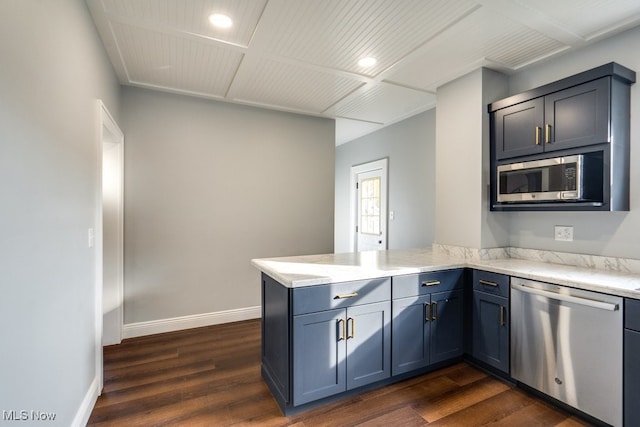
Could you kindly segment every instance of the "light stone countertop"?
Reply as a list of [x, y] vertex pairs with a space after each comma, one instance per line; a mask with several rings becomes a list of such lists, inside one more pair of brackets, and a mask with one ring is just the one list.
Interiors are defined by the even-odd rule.
[[256, 259], [252, 260], [252, 264], [259, 270], [287, 287], [293, 288], [349, 281], [466, 267], [479, 269], [527, 279], [545, 282], [626, 297], [640, 299], [640, 274], [616, 272], [589, 268], [510, 258], [485, 260], [468, 260], [442, 254], [436, 254], [430, 249], [418, 249], [371, 251], [352, 253], [328, 254]]

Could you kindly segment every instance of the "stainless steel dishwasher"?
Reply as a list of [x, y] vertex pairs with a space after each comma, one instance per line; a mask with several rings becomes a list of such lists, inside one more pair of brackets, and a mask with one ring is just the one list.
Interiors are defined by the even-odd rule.
[[623, 411], [623, 298], [566, 287], [516, 278], [511, 278], [511, 372], [513, 379], [542, 392], [602, 421], [615, 426], [621, 426]]

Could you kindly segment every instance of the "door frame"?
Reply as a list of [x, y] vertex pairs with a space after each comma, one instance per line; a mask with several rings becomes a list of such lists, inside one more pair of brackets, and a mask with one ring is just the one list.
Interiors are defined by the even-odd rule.
[[117, 247], [117, 296], [120, 307], [120, 340], [122, 339], [123, 323], [123, 297], [124, 275], [124, 146], [124, 135], [105, 105], [101, 100], [97, 100], [98, 119], [97, 134], [97, 194], [95, 230], [94, 234], [96, 275], [95, 280], [95, 333], [96, 377], [98, 381], [98, 395], [103, 391], [103, 297], [104, 285], [103, 280], [104, 266], [103, 239], [103, 149], [106, 144], [117, 144], [118, 156], [120, 160], [117, 172], [120, 176], [120, 187], [118, 205], [118, 223], [116, 235]]
[[358, 175], [362, 173], [381, 170], [381, 228], [383, 232], [383, 249], [388, 248], [388, 223], [387, 219], [388, 205], [388, 157], [377, 160], [357, 165], [351, 167], [350, 176], [350, 190], [349, 194], [350, 206], [349, 233], [349, 248], [351, 252], [355, 252], [357, 248], [357, 234], [356, 230], [358, 210], [358, 192], [356, 187], [358, 180]]

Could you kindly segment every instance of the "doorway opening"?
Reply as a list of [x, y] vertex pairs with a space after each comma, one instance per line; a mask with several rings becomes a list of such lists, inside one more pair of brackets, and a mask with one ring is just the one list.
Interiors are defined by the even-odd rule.
[[123, 320], [124, 247], [124, 135], [102, 101], [98, 101], [99, 115], [98, 160], [98, 185], [99, 191], [95, 237], [96, 255], [96, 330], [97, 334], [96, 351], [98, 376], [101, 390], [103, 365], [102, 354], [102, 347], [106, 345], [119, 344], [122, 340]]
[[355, 252], [371, 250], [381, 250], [387, 248], [388, 232], [387, 215], [388, 169], [388, 158], [379, 160], [351, 167], [350, 198], [351, 213], [350, 228], [350, 249]]

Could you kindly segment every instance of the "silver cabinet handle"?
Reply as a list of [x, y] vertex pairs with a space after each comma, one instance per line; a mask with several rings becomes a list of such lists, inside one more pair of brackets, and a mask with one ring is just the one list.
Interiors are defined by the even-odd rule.
[[552, 126], [550, 124], [546, 124], [545, 127], [545, 143], [549, 144], [550, 142], [551, 144], [551, 130]]
[[435, 280], [437, 281], [428, 281], [422, 282], [422, 286], [435, 286], [440, 284], [442, 282]]
[[489, 281], [480, 279], [479, 282], [481, 284], [494, 287], [498, 287], [498, 284], [494, 282]]
[[334, 297], [334, 299], [345, 299], [354, 297], [358, 296], [358, 294], [357, 292], [354, 292], [346, 294], [341, 294]]
[[[344, 319], [338, 319], [337, 324], [341, 331], [341, 335], [339, 336], [338, 341], [346, 340], [345, 339], [346, 332], [345, 327], [345, 323]], [[341, 325], [341, 329], [340, 327]]]
[[431, 320], [431, 304], [429, 303], [424, 303], [424, 313], [425, 322], [427, 322]]
[[[347, 339], [354, 338], [355, 336], [355, 322], [354, 318], [350, 317], [347, 320]], [[349, 323], [351, 323], [350, 327], [349, 328]]]

